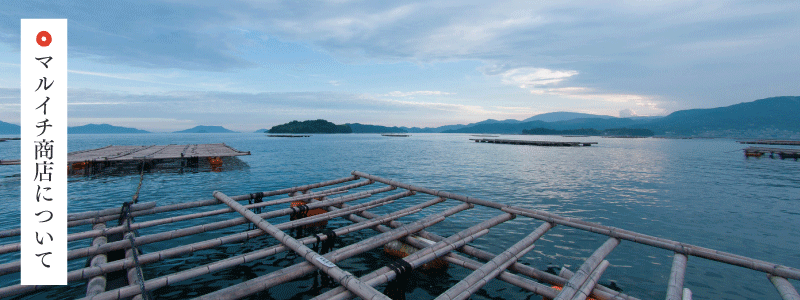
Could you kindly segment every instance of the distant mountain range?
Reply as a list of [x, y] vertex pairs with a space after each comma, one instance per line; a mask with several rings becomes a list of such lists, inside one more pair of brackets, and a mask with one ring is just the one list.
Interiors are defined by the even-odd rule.
[[348, 123], [344, 125], [348, 125], [352, 130], [352, 133], [407, 133], [407, 130], [399, 127], [391, 127], [375, 125], [368, 125], [357, 123]]
[[225, 128], [221, 126], [204, 126], [200, 125], [202, 126], [197, 126], [192, 128], [180, 131], [176, 131], [173, 133], [235, 133], [235, 131], [232, 131]]
[[[522, 134], [523, 130], [539, 129], [564, 130], [595, 129], [599, 131], [622, 128], [652, 130], [656, 135], [755, 138], [800, 138], [800, 97], [794, 96], [768, 98], [717, 108], [681, 110], [664, 117], [642, 117], [620, 118], [609, 116], [567, 112], [556, 112], [537, 115], [523, 120], [498, 120], [490, 119], [475, 123], [423, 128], [415, 127], [391, 127], [353, 123], [338, 125], [322, 120], [298, 122], [296, 121], [274, 127], [268, 132], [295, 133], [319, 133], [326, 132], [351, 133], [458, 133], [497, 134]], [[102, 124], [91, 124], [69, 128], [70, 134], [87, 133], [147, 133], [143, 130]], [[219, 126], [199, 126], [175, 133], [228, 133], [235, 132]], [[20, 135], [20, 129], [18, 125], [0, 121], [0, 134]], [[264, 132], [269, 130], [261, 129], [256, 132]]]
[[619, 118], [608, 116], [584, 115], [580, 118], [568, 119], [572, 113], [557, 113], [545, 114], [550, 116], [537, 118], [544, 115], [535, 116], [524, 121], [512, 120], [499, 121], [489, 120], [467, 125], [459, 125], [455, 128], [439, 131], [445, 133], [513, 134], [520, 134], [525, 129], [542, 128], [557, 130], [594, 129], [601, 130], [616, 128], [644, 129], [651, 130], [657, 135], [682, 136], [779, 138], [800, 136], [800, 97], [787, 97], [768, 98], [724, 107], [705, 109], [696, 109], [677, 111], [665, 117], [635, 118]]
[[68, 133], [71, 134], [118, 134], [141, 133], [150, 133], [146, 131], [133, 128], [114, 126], [107, 124], [89, 124], [81, 126], [68, 127]]
[[1, 121], [0, 122], [0, 134], [6, 134], [19, 135], [20, 133], [20, 126], [15, 124], [8, 123]]

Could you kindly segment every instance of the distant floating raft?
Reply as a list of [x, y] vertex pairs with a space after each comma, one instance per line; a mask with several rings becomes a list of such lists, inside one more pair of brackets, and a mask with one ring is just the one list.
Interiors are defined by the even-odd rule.
[[737, 141], [741, 144], [753, 144], [772, 145], [796, 145], [800, 146], [800, 141], [788, 140], [753, 140], [751, 141]]
[[250, 151], [239, 151], [223, 143], [217, 144], [162, 145], [138, 146], [114, 146], [112, 145], [96, 149], [87, 150], [72, 152], [68, 154], [68, 163], [91, 161], [132, 161], [187, 158], [192, 157], [198, 158], [217, 157], [226, 157], [250, 155]]
[[800, 149], [783, 149], [779, 148], [757, 147], [750, 147], [743, 149], [744, 151], [745, 157], [754, 157], [759, 158], [763, 156], [768, 153], [770, 158], [775, 158], [776, 153], [780, 159], [792, 159], [796, 160], [800, 159]]
[[381, 134], [382, 136], [393, 137], [408, 137], [411, 135], [403, 134]]
[[[285, 283], [313, 275], [317, 271], [333, 280], [333, 287], [314, 299], [347, 299], [357, 296], [363, 299], [389, 299], [388, 294], [404, 296], [404, 288], [413, 272], [440, 259], [452, 268], [461, 267], [475, 271], [453, 285], [436, 299], [466, 299], [480, 290], [488, 281], [501, 280], [521, 288], [519, 299], [536, 294], [551, 299], [637, 299], [596, 283], [610, 265], [606, 258], [623, 241], [645, 245], [650, 250], [664, 249], [675, 253], [667, 289], [668, 299], [678, 299], [687, 292], [683, 285], [688, 256], [699, 257], [766, 273], [764, 285], [771, 281], [784, 299], [796, 299], [797, 291], [787, 279], [800, 280], [799, 269], [554, 214], [546, 211], [514, 206], [408, 184], [353, 170], [352, 176], [289, 188], [231, 196], [215, 191], [212, 199], [182, 202], [168, 205], [146, 202], [130, 205], [130, 209], [117, 208], [69, 214], [68, 258], [71, 262], [67, 280], [80, 294], [84, 286], [78, 282], [88, 282], [87, 299], [128, 299], [143, 294], [175, 294], [181, 286], [193, 282], [194, 287], [183, 287], [184, 295], [206, 299], [239, 299], [265, 291], [294, 295], [319, 288]], [[533, 249], [535, 243], [557, 224], [608, 238], [573, 273], [564, 271], [557, 275], [531, 267], [526, 254]], [[387, 245], [393, 251], [402, 248], [392, 242], [402, 242], [416, 249], [402, 251], [400, 258], [375, 269], [358, 270], [359, 277], [343, 269], [352, 267], [344, 261]], [[478, 245], [480, 237], [496, 226], [513, 219], [528, 234], [498, 254], [485, 251], [490, 240]], [[218, 275], [248, 263], [265, 263], [276, 254], [285, 257], [272, 266], [281, 268], [270, 272], [265, 271], [226, 287], [208, 284], [207, 275]], [[473, 216], [458, 222], [458, 232], [446, 237], [427, 231], [447, 218], [480, 205], [487, 215], [477, 221]], [[7, 281], [0, 284], [0, 298], [28, 295], [44, 289], [65, 289], [61, 287], [11, 284]], [[145, 270], [142, 284], [129, 276], [129, 284], [118, 288], [102, 285], [106, 275], [112, 272], [128, 270], [128, 275], [140, 268]], [[19, 237], [20, 228], [1, 231], [0, 256], [20, 251]], [[339, 217], [349, 222], [329, 222], [338, 226], [321, 232], [290, 234], [285, 232]], [[138, 255], [138, 259], [126, 257], [115, 260], [95, 259], [112, 251], [135, 249], [146, 245], [149, 251]], [[98, 241], [102, 237], [145, 229], [149, 233], [117, 241]], [[20, 261], [16, 260], [0, 264], [0, 275], [20, 273]], [[210, 256], [200, 252], [219, 248], [240, 250], [229, 256]], [[270, 244], [263, 247], [238, 247], [251, 239]], [[394, 202], [394, 207], [383, 207], [381, 214], [370, 211]], [[299, 213], [303, 215], [290, 221], [284, 217]], [[376, 230], [377, 234], [359, 234], [363, 230]], [[315, 215], [305, 213], [315, 209], [325, 210]], [[382, 292], [375, 288], [387, 283], [386, 291]], [[306, 203], [287, 208], [290, 202]], [[349, 236], [336, 242], [336, 237]], [[164, 267], [185, 264], [178, 268]], [[245, 224], [255, 227], [240, 228]], [[194, 223], [176, 223], [190, 220]]]
[[280, 137], [295, 138], [306, 137], [310, 137], [310, 135], [279, 135], [273, 134], [271, 135], [266, 135], [269, 137]]
[[548, 146], [568, 147], [579, 146], [590, 146], [593, 144], [597, 144], [597, 142], [575, 142], [553, 141], [541, 141], [519, 140], [495, 139], [469, 139], [476, 142], [483, 143], [511, 144], [518, 145]]
[[218, 171], [222, 163], [222, 157], [229, 157], [250, 155], [250, 151], [239, 151], [223, 143], [213, 144], [163, 145], [135, 146], [115, 146], [111, 145], [105, 147], [68, 153], [68, 162], [70, 166], [70, 173], [81, 170], [85, 170], [85, 174], [95, 173], [113, 165], [142, 163], [144, 167], [149, 168], [158, 163], [173, 161], [180, 161], [181, 165], [189, 167], [197, 166], [201, 158], [207, 160], [212, 168]]

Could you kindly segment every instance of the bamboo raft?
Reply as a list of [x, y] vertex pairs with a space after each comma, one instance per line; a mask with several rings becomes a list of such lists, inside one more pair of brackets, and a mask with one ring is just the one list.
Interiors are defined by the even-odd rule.
[[0, 142], [4, 142], [10, 140], [19, 140], [22, 138], [16, 137], [12, 138], [0, 138]]
[[[216, 191], [211, 199], [160, 206], [152, 202], [131, 204], [128, 215], [120, 208], [69, 214], [69, 227], [83, 226], [86, 230], [69, 234], [68, 260], [88, 261], [85, 267], [70, 268], [68, 282], [86, 282], [86, 299], [141, 299], [151, 293], [167, 292], [159, 289], [261, 260], [285, 252], [295, 253], [300, 262], [215, 291], [200, 295], [196, 299], [239, 299], [270, 289], [282, 289], [281, 285], [316, 272], [327, 276], [336, 284], [314, 299], [390, 299], [387, 294], [398, 298], [404, 293], [388, 286], [385, 292], [378, 291], [375, 286], [409, 279], [409, 273], [436, 259], [474, 271], [435, 299], [467, 299], [491, 280], [500, 280], [550, 299], [637, 299], [597, 284], [610, 263], [605, 259], [623, 240], [675, 252], [665, 299], [691, 299], [691, 291], [683, 288], [687, 257], [694, 256], [763, 272], [784, 299], [800, 299], [788, 279], [800, 281], [800, 270], [790, 267], [553, 214], [545, 211], [523, 208], [411, 185], [360, 172], [354, 171], [351, 176], [318, 183], [271, 191], [232, 196]], [[605, 243], [593, 252], [574, 273], [566, 269], [556, 275], [536, 269], [518, 261], [533, 248], [536, 241], [558, 224], [609, 237]], [[203, 250], [249, 241], [266, 234], [280, 242], [227, 258], [208, 259], [155, 278], [144, 278], [140, 270]], [[347, 259], [395, 241], [406, 243], [420, 250], [359, 277], [343, 269]], [[500, 253], [489, 253], [473, 243], [495, 226], [516, 218], [522, 218], [526, 224], [520, 228], [533, 228], [525, 237]], [[451, 216], [481, 205], [497, 212], [452, 235], [444, 237], [425, 230]], [[229, 219], [133, 237], [134, 230], [230, 213]], [[289, 235], [285, 231], [340, 217], [352, 223], [320, 233], [301, 236]], [[308, 245], [355, 234], [366, 229], [375, 230], [377, 234], [352, 242], [339, 249], [311, 249]], [[27, 295], [51, 286], [0, 286], [0, 297]], [[19, 251], [19, 229], [0, 231], [0, 238], [13, 240], [0, 246], [0, 254]], [[105, 276], [114, 271], [127, 271], [128, 285], [107, 289]], [[125, 250], [133, 255], [142, 244], [156, 250], [111, 261], [106, 256], [110, 251]], [[327, 212], [318, 215], [294, 218], [280, 224], [271, 219], [321, 208]], [[226, 235], [212, 232], [244, 224], [254, 225], [255, 229]], [[0, 264], [0, 275], [19, 273], [19, 261]], [[404, 206], [381, 215], [368, 211], [393, 202]], [[176, 244], [173, 239], [202, 234], [204, 240], [188, 244]], [[125, 232], [126, 239], [110, 241], [107, 236]], [[285, 204], [302, 200], [306, 205], [290, 207]], [[296, 284], [282, 291], [296, 294]], [[415, 219], [404, 224], [396, 220], [402, 217]], [[409, 201], [416, 194], [421, 197], [423, 201]], [[185, 213], [192, 208], [205, 209], [199, 212]]]
[[20, 160], [16, 159], [18, 160], [0, 160], [0, 165], [18, 165], [20, 164]]
[[271, 137], [282, 137], [295, 138], [306, 137], [310, 137], [310, 135], [279, 135], [275, 134], [269, 135], [269, 134], [266, 136]]
[[800, 141], [788, 140], [754, 140], [752, 141], [737, 141], [741, 144], [753, 144], [772, 145], [795, 145], [800, 146]]
[[784, 149], [778, 148], [756, 147], [750, 147], [743, 149], [744, 151], [745, 157], [754, 157], [759, 158], [768, 153], [770, 158], [775, 158], [776, 153], [780, 159], [792, 159], [796, 160], [800, 159], [800, 149]]
[[511, 144], [518, 145], [550, 146], [568, 147], [581, 146], [590, 146], [593, 144], [597, 144], [597, 142], [575, 142], [553, 141], [541, 141], [519, 140], [495, 139], [469, 139], [476, 142], [483, 143]]
[[393, 137], [408, 137], [411, 135], [405, 134], [381, 134], [382, 136]]

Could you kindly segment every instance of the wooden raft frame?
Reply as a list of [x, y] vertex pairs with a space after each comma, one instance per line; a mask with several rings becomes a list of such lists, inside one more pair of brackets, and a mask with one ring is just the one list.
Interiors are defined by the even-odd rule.
[[[800, 299], [797, 292], [787, 279], [800, 280], [800, 270], [759, 260], [556, 215], [545, 211], [522, 208], [406, 184], [353, 170], [351, 176], [323, 182], [279, 190], [240, 195], [231, 197], [215, 191], [212, 199], [160, 206], [150, 202], [130, 205], [130, 216], [151, 219], [143, 222], [126, 222], [120, 226], [107, 226], [106, 222], [119, 219], [122, 209], [116, 208], [72, 214], [68, 217], [69, 227], [91, 225], [90, 230], [68, 234], [71, 245], [68, 260], [89, 260], [87, 267], [68, 271], [68, 282], [86, 281], [86, 299], [141, 299], [141, 286], [134, 271], [137, 266], [130, 255], [115, 261], [107, 261], [106, 253], [117, 250], [136, 251], [129, 240], [108, 241], [106, 236], [116, 233], [130, 234], [137, 229], [234, 212], [240, 217], [135, 237], [135, 246], [147, 245], [160, 246], [160, 250], [138, 254], [139, 265], [144, 269], [150, 264], [226, 244], [241, 242], [267, 234], [277, 239], [279, 244], [155, 278], [144, 278], [144, 288], [149, 291], [292, 250], [306, 261], [201, 296], [197, 299], [237, 299], [260, 292], [318, 270], [329, 276], [339, 285], [314, 299], [347, 299], [357, 296], [363, 299], [390, 299], [374, 287], [395, 280], [399, 269], [385, 266], [358, 278], [335, 264], [398, 239], [421, 250], [402, 258], [413, 270], [437, 258], [475, 271], [435, 299], [467, 299], [489, 281], [495, 278], [548, 298], [557, 299], [637, 299], [596, 284], [610, 263], [604, 259], [622, 240], [630, 241], [675, 252], [666, 299], [689, 299], [691, 293], [682, 286], [688, 256], [695, 256], [764, 272], [784, 299]], [[534, 242], [557, 224], [608, 236], [608, 240], [588, 257], [575, 273], [563, 268], [561, 274], [555, 275], [518, 263], [518, 259], [534, 248]], [[354, 223], [333, 230], [337, 237], [370, 228], [380, 233], [325, 254], [317, 253], [305, 245], [329, 238], [324, 234], [309, 235], [298, 239], [286, 234], [285, 230], [341, 217]], [[520, 216], [528, 218], [540, 224], [526, 236], [500, 254], [493, 254], [468, 245], [494, 226]], [[425, 229], [475, 205], [493, 208], [498, 214], [448, 237], [442, 237]], [[254, 224], [256, 229], [177, 246], [168, 240], [231, 227], [242, 224]], [[267, 219], [297, 213], [299, 208], [285, 205], [295, 201], [305, 201], [308, 209], [323, 208], [326, 213], [272, 225]], [[380, 216], [367, 210], [397, 201], [415, 194], [425, 194], [435, 197]], [[406, 224], [395, 221], [446, 201], [459, 203]], [[129, 285], [107, 291], [105, 277], [109, 272], [127, 270]], [[50, 287], [13, 285], [0, 288], [0, 298], [23, 294]], [[157, 218], [152, 215], [221, 204], [223, 208]], [[0, 264], [0, 275], [19, 273], [19, 261]], [[19, 243], [0, 244], [0, 255], [19, 250]], [[400, 189], [400, 192], [352, 205], [347, 203]], [[14, 238], [20, 235], [19, 228], [0, 231], [0, 238]], [[352, 189], [366, 187], [379, 182], [385, 186], [347, 194]], [[264, 199], [285, 194], [289, 196], [270, 200]], [[238, 202], [258, 200], [246, 205]], [[562, 287], [560, 291], [550, 286]]]

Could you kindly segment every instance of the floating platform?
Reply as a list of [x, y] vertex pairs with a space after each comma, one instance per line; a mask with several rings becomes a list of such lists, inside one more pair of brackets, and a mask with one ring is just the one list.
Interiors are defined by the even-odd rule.
[[226, 157], [250, 155], [250, 152], [238, 151], [223, 143], [217, 144], [204, 144], [170, 145], [130, 146], [115, 146], [111, 145], [102, 148], [72, 152], [68, 153], [68, 163], [99, 161], [117, 162], [126, 161], [138, 162], [144, 160], [157, 160], [191, 158]]
[[310, 135], [279, 135], [273, 134], [271, 135], [266, 135], [269, 137], [282, 137], [295, 138], [306, 137], [310, 137]]
[[[183, 166], [196, 166], [200, 159], [206, 158], [212, 166], [220, 167], [222, 157], [228, 157], [250, 155], [249, 151], [239, 151], [223, 143], [215, 144], [161, 145], [137, 146], [116, 146], [110, 145], [105, 147], [94, 149], [71, 152], [67, 154], [67, 161], [70, 165], [70, 174], [77, 170], [91, 170], [85, 174], [96, 173], [104, 168], [125, 163], [136, 164], [145, 163], [148, 168], [158, 163], [180, 160]], [[0, 165], [19, 165], [21, 160], [1, 160]]]
[[788, 140], [753, 140], [751, 141], [737, 141], [741, 144], [753, 144], [772, 145], [796, 145], [800, 146], [800, 141]]
[[0, 138], [0, 142], [4, 142], [10, 140], [19, 140], [22, 138], [16, 137], [12, 138]]
[[757, 147], [750, 147], [743, 149], [744, 151], [745, 157], [755, 157], [759, 158], [768, 153], [770, 158], [775, 158], [776, 153], [780, 159], [791, 159], [798, 160], [800, 157], [800, 149], [783, 149], [779, 148]]
[[590, 146], [593, 144], [597, 144], [597, 142], [575, 142], [553, 141], [541, 141], [519, 140], [495, 139], [469, 139], [476, 142], [485, 143], [509, 144], [520, 145], [546, 146], [570, 147], [575, 146]]
[[[800, 269], [558, 215], [546, 211], [514, 206], [408, 184], [355, 171], [350, 176], [323, 182], [276, 190], [231, 196], [219, 191], [213, 193], [213, 198], [158, 206], [157, 201], [131, 204], [129, 209], [114, 208], [68, 214], [69, 227], [75, 227], [68, 236], [70, 267], [67, 280], [78, 289], [70, 291], [94, 299], [125, 299], [150, 294], [156, 299], [163, 295], [201, 299], [239, 299], [264, 291], [274, 294], [290, 295], [313, 293], [317, 299], [386, 299], [403, 297], [407, 280], [425, 264], [441, 259], [453, 267], [475, 270], [442, 293], [437, 299], [465, 299], [479, 291], [488, 281], [501, 280], [521, 288], [518, 298], [543, 296], [552, 299], [638, 299], [596, 283], [610, 265], [606, 258], [621, 242], [645, 245], [656, 254], [663, 249], [675, 253], [666, 287], [667, 299], [680, 299], [688, 290], [683, 288], [688, 255], [759, 271], [766, 274], [763, 283], [771, 282], [785, 299], [797, 299], [797, 292], [788, 280], [800, 280]], [[602, 236], [607, 240], [572, 272], [565, 268], [557, 275], [529, 266], [530, 260], [524, 256], [557, 224]], [[346, 270], [346, 260], [394, 242], [399, 241], [418, 249], [382, 267], [356, 270], [360, 277]], [[493, 241], [478, 242], [492, 227], [514, 219], [515, 228], [527, 230], [526, 235], [498, 254], [485, 251]], [[240, 283], [223, 286], [208, 284], [209, 276], [227, 276], [246, 263], [268, 264], [274, 261], [272, 271], [243, 275]], [[427, 230], [432, 226], [477, 205], [488, 213], [484, 218], [458, 216], [458, 227], [450, 227], [455, 234], [446, 237]], [[56, 286], [12, 285], [0, 282], [0, 298], [22, 296], [35, 298], [38, 290], [65, 288]], [[0, 255], [19, 251], [19, 228], [1, 231]], [[294, 231], [300, 227], [342, 217], [338, 227], [316, 232]], [[106, 288], [106, 274], [119, 271], [127, 272], [128, 285], [117, 288]], [[147, 246], [147, 253], [107, 261], [106, 253], [121, 250], [136, 254], [142, 246]], [[318, 285], [289, 283], [298, 279], [308, 281], [311, 276], [323, 276], [332, 283], [323, 288]], [[20, 272], [20, 261], [0, 264], [0, 274], [15, 274]], [[227, 255], [206, 255], [214, 249], [233, 249], [235, 253]], [[381, 215], [368, 211], [394, 202], [392, 209], [383, 208]], [[105, 238], [113, 234], [126, 234], [126, 238], [115, 242]], [[314, 208], [326, 211], [314, 216], [305, 214]], [[363, 230], [375, 230], [377, 234], [355, 234]], [[136, 236], [136, 230], [145, 228], [148, 234]], [[654, 277], [667, 271], [667, 265], [661, 271], [653, 270]], [[375, 288], [389, 282], [383, 293]], [[296, 201], [308, 203], [292, 207], [290, 203]], [[247, 243], [258, 243], [256, 247], [242, 247]], [[237, 232], [244, 225], [253, 226]], [[199, 288], [186, 287], [191, 282]]]
[[393, 137], [408, 137], [411, 135], [405, 134], [381, 134], [382, 136]]
[[474, 134], [470, 136], [481, 137], [499, 137], [499, 135], [495, 135], [479, 134]]

